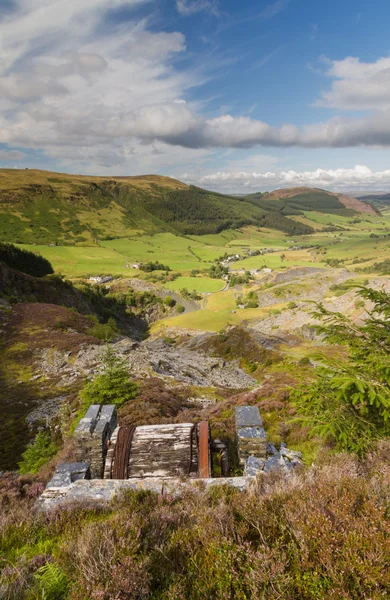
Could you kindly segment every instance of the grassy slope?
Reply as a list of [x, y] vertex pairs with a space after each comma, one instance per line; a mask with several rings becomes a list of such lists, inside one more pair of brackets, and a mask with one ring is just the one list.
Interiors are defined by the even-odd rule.
[[0, 170], [0, 204], [1, 220], [0, 235], [3, 240], [26, 243], [75, 243], [92, 245], [102, 238], [171, 230], [169, 224], [164, 223], [155, 215], [148, 213], [142, 205], [148, 199], [154, 198], [159, 199], [167, 192], [188, 187], [180, 182], [166, 177], [150, 176], [116, 179], [68, 175], [39, 171], [30, 171]]
[[283, 217], [276, 220], [274, 214], [240, 198], [235, 198], [189, 186], [170, 178], [152, 175], [123, 178], [107, 178], [60, 174], [31, 170], [18, 171], [3, 169], [0, 173], [0, 212], [1, 216], [0, 237], [5, 241], [22, 243], [67, 244], [77, 244], [92, 245], [106, 239], [161, 232], [169, 232], [182, 234], [212, 234], [230, 228], [237, 228], [246, 224], [266, 225], [285, 231], [292, 230], [309, 233], [308, 227], [300, 223], [295, 223]]

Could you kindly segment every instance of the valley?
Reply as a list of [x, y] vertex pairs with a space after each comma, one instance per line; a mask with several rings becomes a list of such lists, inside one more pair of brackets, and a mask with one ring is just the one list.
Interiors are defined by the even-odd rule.
[[[19, 506], [32, 506], [59, 463], [74, 464], [77, 458], [74, 431], [90, 405], [84, 398], [89, 386], [105, 398], [103, 404], [115, 403], [122, 428], [207, 423], [211, 438], [224, 447], [228, 457], [230, 481], [246, 473], [237, 456], [236, 407], [258, 407], [268, 442], [267, 456], [284, 448], [299, 458], [299, 466], [290, 479], [285, 470], [259, 474], [253, 491], [187, 491], [178, 499], [163, 494], [161, 502], [198, 502], [203, 508], [218, 497], [217, 507], [237, 506], [256, 497], [256, 507], [283, 493], [289, 503], [296, 487], [305, 490], [297, 506], [313, 495], [310, 482], [319, 479], [320, 498], [340, 496], [343, 486], [368, 485], [359, 468], [372, 476], [378, 463], [386, 479], [388, 391], [381, 378], [388, 367], [388, 318], [390, 291], [390, 214], [383, 204], [369, 204], [308, 187], [236, 198], [213, 193], [157, 176], [130, 178], [92, 178], [36, 172], [0, 172], [0, 409], [4, 417], [0, 423], [0, 502], [12, 504], [14, 495], [26, 494]], [[106, 526], [132, 502], [136, 512], [154, 496], [144, 490], [119, 498], [99, 517]], [[211, 476], [221, 478], [221, 458], [213, 456]], [[300, 590], [300, 569], [286, 566]], [[10, 542], [7, 556], [21, 551], [18, 539]], [[45, 529], [44, 542], [62, 548]], [[355, 410], [356, 397], [364, 409]], [[271, 521], [272, 506], [264, 512]], [[351, 527], [362, 527], [358, 517]]]
[[[177, 340], [214, 335], [237, 328], [251, 336], [264, 335], [267, 340], [266, 346], [276, 350], [286, 364], [295, 358], [312, 360], [322, 346], [311, 329], [317, 322], [310, 316], [314, 302], [322, 301], [327, 308], [348, 315], [359, 323], [364, 317], [366, 305], [356, 298], [356, 286], [367, 285], [390, 292], [387, 267], [390, 247], [390, 217], [370, 204], [306, 187], [236, 198], [188, 187], [178, 181], [156, 176], [125, 178], [91, 178], [33, 171], [11, 172], [2, 170], [0, 174], [0, 225], [3, 241], [45, 257], [53, 266], [58, 282], [36, 285], [17, 282], [12, 286], [4, 274], [2, 283], [6, 317], [8, 342], [3, 348], [3, 361], [10, 375], [2, 375], [8, 383], [3, 403], [18, 394], [14, 379], [24, 386], [32, 406], [55, 397], [76, 393], [85, 372], [77, 370], [77, 353], [97, 335], [104, 341], [107, 330], [112, 338], [124, 333], [132, 339]], [[67, 351], [72, 361], [70, 383], [48, 367], [42, 371], [39, 365], [40, 351], [54, 355], [60, 351], [57, 331], [73, 331], [66, 315], [60, 316], [60, 304], [79, 311], [101, 323], [114, 319], [117, 334], [104, 325], [93, 328], [93, 321], [76, 331]], [[52, 324], [34, 316], [36, 307], [33, 301], [51, 306]], [[24, 303], [23, 329], [19, 331], [18, 306], [14, 301]], [[142, 266], [157, 262], [170, 270], [142, 270]], [[99, 286], [89, 278], [106, 275], [111, 281]], [[221, 213], [237, 220], [237, 227], [221, 220]], [[29, 358], [23, 340], [31, 328]], [[269, 376], [269, 367], [262, 367], [260, 381]], [[68, 364], [66, 355], [53, 362]], [[210, 231], [201, 235], [196, 231], [205, 229], [205, 222]], [[294, 234], [295, 224], [304, 229]], [[197, 219], [192, 211], [195, 204], [198, 212]], [[39, 343], [41, 330], [47, 332]], [[215, 387], [210, 380], [205, 387]], [[12, 447], [18, 447], [17, 436]], [[153, 376], [159, 375], [150, 367]]]

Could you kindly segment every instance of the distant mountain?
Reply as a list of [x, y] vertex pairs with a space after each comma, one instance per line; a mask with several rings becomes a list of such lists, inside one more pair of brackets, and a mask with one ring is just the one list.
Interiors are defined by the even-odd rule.
[[44, 171], [0, 169], [0, 240], [19, 243], [54, 244], [81, 244], [90, 245], [104, 239], [110, 239], [146, 233], [151, 234], [166, 231], [181, 235], [198, 235], [216, 233], [229, 228], [238, 228], [248, 225], [277, 229], [291, 235], [309, 234], [313, 232], [312, 227], [290, 218], [308, 210], [314, 210], [348, 216], [358, 211], [373, 213], [374, 209], [364, 202], [323, 191], [306, 188], [296, 188], [263, 194], [254, 194], [241, 198], [209, 191], [193, 186], [189, 186], [172, 178], [154, 175], [131, 177], [94, 177], [53, 173]]
[[372, 214], [378, 214], [377, 210], [369, 204], [355, 198], [341, 194], [326, 191], [321, 189], [302, 187], [281, 189], [270, 192], [253, 194], [245, 196], [245, 200], [254, 204], [264, 209], [278, 211], [285, 215], [298, 215], [305, 211], [316, 211], [324, 213], [337, 214], [343, 216], [347, 216], [357, 212]]
[[386, 204], [390, 204], [390, 193], [374, 193], [363, 196], [359, 196], [359, 200], [366, 202], [378, 202]]

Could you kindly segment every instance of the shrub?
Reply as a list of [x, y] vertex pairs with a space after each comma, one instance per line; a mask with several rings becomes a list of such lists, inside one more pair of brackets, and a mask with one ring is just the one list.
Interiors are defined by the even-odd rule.
[[254, 300], [250, 300], [246, 305], [245, 308], [249, 309], [252, 308], [258, 308], [258, 302]]
[[181, 313], [185, 312], [185, 307], [183, 305], [179, 304], [180, 305], [177, 305], [176, 309], [178, 313]]
[[2, 558], [0, 580], [1, 598], [13, 600], [55, 599], [60, 600], [190, 600], [212, 599], [217, 600], [275, 599], [297, 600], [384, 599], [389, 597], [390, 587], [388, 531], [389, 461], [390, 442], [382, 442], [374, 452], [361, 461], [345, 454], [323, 457], [324, 464], [286, 479], [275, 473], [260, 478], [249, 492], [223, 487], [215, 487], [207, 491], [188, 489], [176, 495], [133, 491], [116, 498], [110, 506], [98, 509], [71, 506], [68, 510], [56, 510], [43, 516], [34, 513], [30, 499], [22, 498], [2, 504], [2, 478], [0, 482], [0, 550]]
[[19, 473], [24, 474], [30, 473], [33, 474], [38, 473], [41, 467], [49, 461], [57, 453], [58, 448], [52, 441], [50, 434], [47, 432], [39, 432], [36, 436], [33, 442], [29, 444], [22, 456], [22, 460], [19, 464]]
[[112, 341], [118, 335], [119, 331], [114, 318], [110, 317], [107, 323], [103, 324], [101, 323], [97, 323], [86, 331], [86, 334], [104, 341]]
[[166, 296], [164, 300], [164, 304], [169, 307], [171, 307], [175, 306], [176, 302], [171, 296]]
[[362, 300], [356, 300], [354, 304], [355, 308], [357, 309], [364, 308], [365, 306], [365, 302]]
[[84, 410], [92, 404], [114, 404], [118, 407], [135, 398], [137, 389], [137, 385], [132, 382], [130, 375], [124, 361], [117, 357], [110, 347], [108, 346], [103, 358], [104, 370], [92, 381], [86, 384], [80, 393], [80, 396], [84, 404]]
[[152, 272], [158, 270], [165, 271], [169, 272], [171, 270], [169, 266], [163, 264], [158, 261], [151, 261], [140, 265], [139, 269], [145, 272]]

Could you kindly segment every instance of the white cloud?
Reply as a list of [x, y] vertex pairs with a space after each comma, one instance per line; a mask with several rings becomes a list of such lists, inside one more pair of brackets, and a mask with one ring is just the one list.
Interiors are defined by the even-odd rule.
[[[201, 114], [202, 105], [188, 102], [191, 89], [207, 80], [207, 74], [200, 69], [182, 69], [178, 58], [186, 56], [186, 40], [181, 32], [156, 32], [149, 29], [147, 20], [129, 20], [108, 27], [105, 20], [107, 8], [134, 7], [152, 1], [145, 0], [18, 0], [15, 10], [4, 15], [0, 21], [0, 143], [12, 147], [38, 149], [59, 163], [90, 171], [116, 169], [133, 173], [151, 170], [170, 165], [169, 152], [183, 165], [192, 157], [200, 161], [215, 148], [293, 147], [298, 146], [309, 148], [328, 147], [390, 146], [390, 58], [382, 58], [373, 63], [363, 63], [355, 57], [327, 63], [327, 74], [332, 80], [331, 89], [323, 94], [319, 102], [337, 108], [368, 108], [371, 113], [353, 119], [342, 116], [301, 128], [287, 123], [278, 127], [248, 116], [233, 116], [227, 113], [206, 118]], [[217, 4], [208, 0], [178, 0], [178, 10], [187, 15], [202, 10], [216, 11]], [[266, 6], [257, 16], [260, 20], [271, 18], [287, 6], [288, 1], [280, 0]]]
[[331, 89], [323, 93], [317, 102], [318, 106], [351, 110], [374, 109], [386, 109], [390, 107], [390, 57], [381, 58], [372, 63], [363, 63], [356, 57], [348, 57], [342, 60], [331, 61], [324, 59], [328, 66], [327, 75], [334, 79]]
[[205, 11], [216, 16], [219, 14], [218, 5], [217, 0], [177, 0], [176, 5], [178, 12], [183, 16], [189, 16], [196, 13]]
[[313, 171], [298, 172], [294, 170], [282, 171], [277, 172], [273, 171], [256, 172], [240, 171], [222, 171], [199, 177], [186, 173], [181, 176], [184, 181], [208, 188], [233, 193], [237, 193], [269, 190], [281, 187], [295, 187], [305, 186], [329, 189], [337, 191], [360, 190], [364, 193], [364, 190], [382, 190], [390, 187], [390, 169], [376, 172], [365, 166], [357, 165], [352, 169], [337, 169], [333, 170], [317, 169]]
[[182, 98], [184, 92], [202, 80], [200, 73], [183, 73], [174, 68], [175, 57], [185, 52], [185, 38], [180, 32], [150, 32], [145, 21], [127, 21], [117, 26], [105, 27], [105, 13], [107, 6], [111, 8], [141, 4], [149, 0], [112, 0], [108, 3], [101, 0], [69, 0], [65, 3], [51, 0], [19, 0], [18, 9], [0, 21], [0, 143], [42, 150], [48, 155], [65, 164], [77, 156], [90, 171], [95, 165], [121, 166], [126, 159], [128, 147], [138, 148], [150, 139], [181, 133], [180, 123], [174, 116], [189, 112]]

